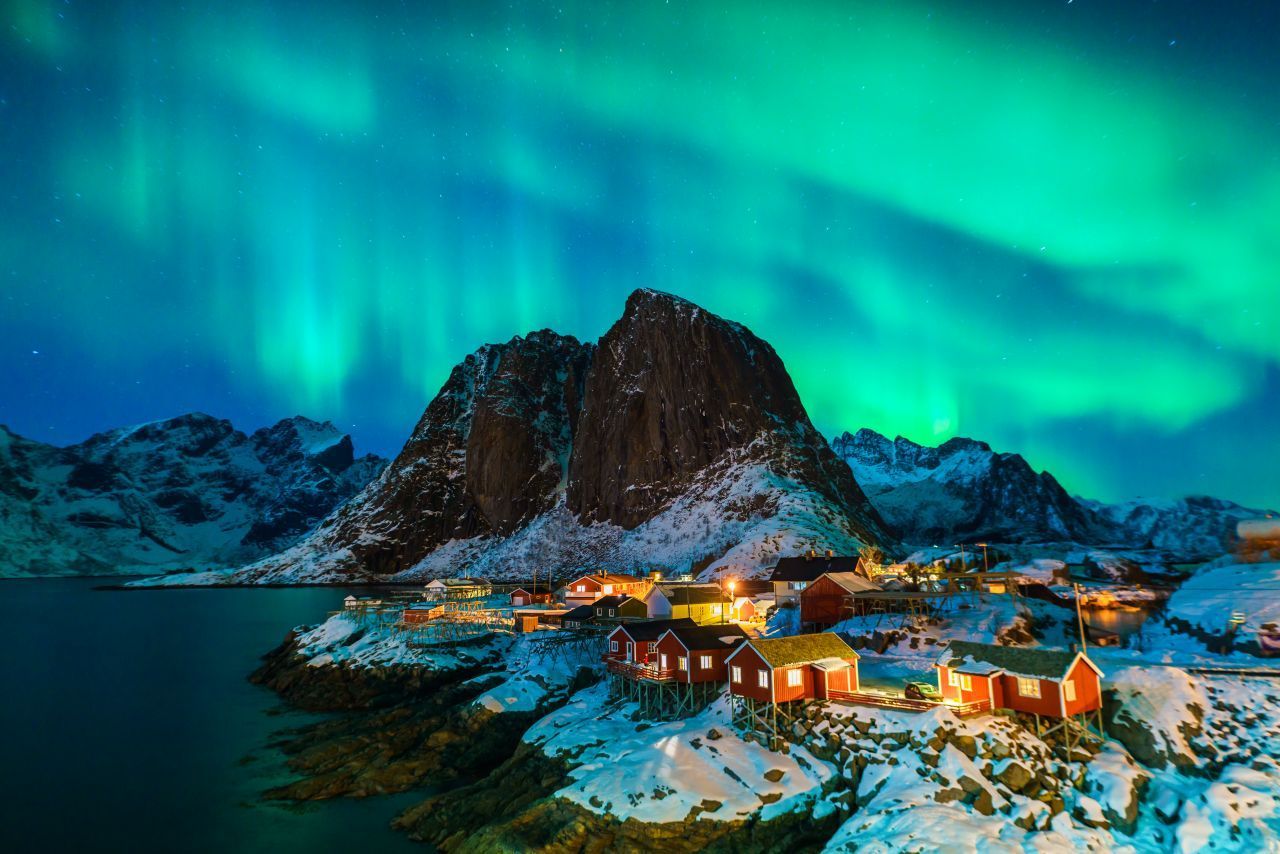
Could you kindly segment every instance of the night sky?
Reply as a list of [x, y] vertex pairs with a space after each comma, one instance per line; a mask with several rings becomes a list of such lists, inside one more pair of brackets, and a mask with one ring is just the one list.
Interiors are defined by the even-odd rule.
[[593, 340], [620, 314], [626, 293], [641, 285], [676, 292], [747, 325], [778, 348], [817, 426], [827, 434], [863, 426], [933, 444], [956, 434], [981, 438], [1053, 471], [1072, 492], [1108, 499], [1210, 493], [1257, 505], [1280, 505], [1280, 11], [1280, 4], [1165, 2], [802, 3], [568, 2], [545, 4], [54, 2], [0, 0], [0, 422], [35, 439], [66, 444], [99, 430], [200, 409], [250, 429], [294, 413], [335, 421], [365, 449], [394, 454], [453, 364], [480, 345], [546, 326]]

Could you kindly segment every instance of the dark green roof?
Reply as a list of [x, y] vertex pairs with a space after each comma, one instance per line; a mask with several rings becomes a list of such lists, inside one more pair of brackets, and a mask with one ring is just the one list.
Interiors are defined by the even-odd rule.
[[753, 639], [749, 643], [763, 659], [773, 668], [802, 663], [817, 661], [828, 658], [858, 658], [857, 653], [835, 633], [826, 633], [800, 635], [771, 639]]
[[963, 671], [992, 672], [997, 669], [1010, 674], [1057, 680], [1064, 678], [1076, 656], [1075, 652], [1064, 650], [1015, 647], [960, 641], [952, 641], [939, 660], [940, 665]]
[[748, 637], [738, 625], [726, 624], [724, 625], [696, 626], [695, 627], [679, 626], [669, 629], [688, 650], [711, 650], [733, 646]]
[[660, 589], [663, 594], [673, 606], [684, 605], [700, 605], [722, 603], [729, 602], [728, 597], [718, 586], [685, 586], [661, 587]]

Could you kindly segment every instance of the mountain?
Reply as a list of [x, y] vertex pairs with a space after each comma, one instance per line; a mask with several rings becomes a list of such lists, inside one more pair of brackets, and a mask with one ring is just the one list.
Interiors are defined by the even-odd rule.
[[1222, 499], [1195, 497], [1164, 501], [1136, 500], [1115, 505], [1070, 496], [1049, 472], [1036, 472], [1019, 454], [994, 452], [985, 442], [956, 437], [936, 447], [921, 446], [900, 436], [893, 440], [865, 427], [854, 434], [845, 433], [832, 441], [834, 452], [847, 462], [873, 504], [887, 522], [898, 529], [904, 541], [921, 545], [983, 540], [1005, 543], [1073, 543], [1159, 550], [1186, 561], [1215, 557], [1233, 547], [1236, 522], [1275, 511], [1254, 510]]
[[1250, 509], [1231, 501], [1205, 496], [1190, 496], [1180, 499], [1137, 499], [1116, 504], [1108, 504], [1081, 498], [1082, 505], [1095, 511], [1115, 528], [1117, 539], [1123, 543], [1173, 552], [1190, 560], [1216, 557], [1234, 547], [1236, 525], [1239, 521], [1277, 515], [1275, 510]]
[[261, 557], [289, 546], [340, 503], [355, 494], [376, 476], [386, 461], [372, 455], [355, 458], [351, 439], [331, 425], [295, 416], [246, 436], [227, 421], [197, 413], [95, 435], [79, 444], [59, 448], [22, 437], [0, 426], [0, 576], [134, 573], [187, 568], [228, 567]]
[[956, 437], [937, 447], [923, 446], [899, 436], [893, 440], [865, 427], [854, 434], [844, 433], [831, 443], [836, 454], [846, 461], [882, 516], [898, 529], [905, 541], [920, 544], [952, 544], [956, 539], [1031, 542], [1065, 541], [1092, 542], [1109, 535], [1108, 524], [1091, 509], [1074, 500], [1048, 472], [1036, 472], [1019, 454], [994, 452], [987, 443]]
[[404, 580], [468, 572], [501, 578], [598, 566], [760, 573], [781, 555], [812, 548], [852, 551], [862, 543], [892, 540], [851, 474], [812, 425], [776, 352], [746, 328], [669, 294], [642, 289], [629, 296], [622, 316], [594, 346], [546, 330], [481, 348], [458, 365], [423, 415], [403, 450], [376, 481], [323, 522], [313, 534], [282, 554], [243, 568], [233, 581]]

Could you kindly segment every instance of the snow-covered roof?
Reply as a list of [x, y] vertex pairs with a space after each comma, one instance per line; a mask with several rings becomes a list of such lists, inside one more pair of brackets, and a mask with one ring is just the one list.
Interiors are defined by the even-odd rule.
[[832, 657], [813, 662], [813, 666], [826, 671], [833, 671], [845, 669], [851, 666], [847, 660], [836, 657]]
[[1080, 653], [1065, 650], [1015, 647], [953, 640], [939, 658], [938, 664], [960, 672], [976, 675], [989, 675], [996, 672], [1004, 672], [1010, 675], [1059, 681], [1065, 678], [1079, 656], [1092, 666], [1090, 661]]
[[869, 592], [879, 591], [881, 586], [854, 572], [829, 572], [819, 576], [828, 578], [840, 587], [850, 593]]

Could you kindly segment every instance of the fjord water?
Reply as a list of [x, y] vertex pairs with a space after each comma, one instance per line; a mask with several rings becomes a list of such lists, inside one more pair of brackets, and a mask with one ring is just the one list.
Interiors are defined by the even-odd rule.
[[102, 578], [0, 581], [0, 612], [6, 637], [0, 647], [0, 729], [0, 851], [397, 851], [422, 850], [387, 826], [392, 816], [424, 795], [333, 801], [292, 807], [262, 802], [260, 792], [291, 778], [280, 755], [267, 747], [274, 733], [318, 718], [286, 709], [271, 691], [246, 682], [261, 655], [278, 644], [291, 626], [322, 620], [348, 592], [337, 588], [224, 589], [95, 591]]

